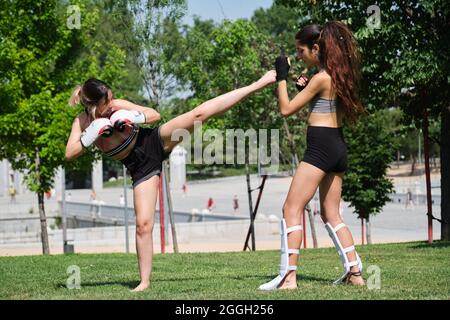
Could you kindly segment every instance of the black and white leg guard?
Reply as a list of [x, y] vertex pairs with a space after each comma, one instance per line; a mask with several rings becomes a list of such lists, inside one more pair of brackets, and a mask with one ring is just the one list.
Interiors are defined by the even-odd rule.
[[[341, 259], [344, 268], [344, 272], [342, 276], [333, 283], [335, 284], [339, 284], [343, 282], [350, 272], [351, 267], [356, 266], [362, 271], [363, 266], [360, 258], [355, 249], [354, 245], [350, 246], [346, 248], [343, 247], [339, 238], [337, 235], [338, 230], [347, 226], [343, 223], [339, 224], [333, 228], [330, 223], [326, 223], [325, 226], [332, 240]], [[347, 252], [355, 251], [356, 259], [355, 261], [349, 261], [347, 256]]]
[[281, 228], [280, 232], [281, 238], [281, 247], [280, 270], [279, 275], [271, 281], [264, 284], [259, 287], [259, 290], [276, 290], [281, 283], [288, 272], [292, 270], [298, 270], [296, 265], [293, 266], [289, 265], [289, 254], [299, 254], [299, 249], [288, 249], [288, 234], [295, 231], [303, 230], [302, 225], [297, 225], [287, 228], [285, 219], [281, 219]]

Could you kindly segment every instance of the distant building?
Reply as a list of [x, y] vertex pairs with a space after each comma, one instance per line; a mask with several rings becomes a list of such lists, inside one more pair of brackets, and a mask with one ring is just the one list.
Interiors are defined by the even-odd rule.
[[8, 191], [11, 186], [16, 189], [17, 195], [31, 192], [28, 190], [24, 181], [24, 174], [13, 170], [11, 166], [11, 163], [6, 160], [0, 160], [0, 196], [5, 197], [10, 195]]
[[[24, 176], [26, 174], [12, 170], [11, 163], [6, 160], [0, 160], [0, 197], [5, 197], [9, 196], [9, 189], [11, 186], [15, 188], [17, 196], [18, 195], [32, 192], [27, 188]], [[85, 178], [86, 182], [82, 188], [88, 189], [93, 188], [98, 191], [103, 189], [103, 165], [101, 160], [94, 164], [90, 176], [88, 172]], [[60, 196], [61, 184], [61, 167], [56, 173], [54, 186], [57, 196]], [[66, 173], [66, 183], [67, 189], [75, 189], [77, 186]]]

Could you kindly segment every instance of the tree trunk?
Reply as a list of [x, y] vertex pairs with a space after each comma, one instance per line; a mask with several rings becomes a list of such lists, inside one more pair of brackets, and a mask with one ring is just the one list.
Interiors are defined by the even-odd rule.
[[410, 176], [414, 175], [416, 167], [416, 157], [414, 154], [412, 157], [413, 159], [413, 163], [412, 161]]
[[364, 245], [365, 232], [364, 219], [361, 215], [360, 219], [361, 221], [361, 245]]
[[[38, 194], [38, 202], [40, 219], [41, 229], [41, 237], [43, 252], [44, 255], [49, 254], [49, 246], [47, 229], [47, 225], [45, 212], [44, 201], [44, 195], [42, 191], [38, 191], [37, 196]], [[36, 157], [35, 161], [36, 167], [37, 182], [40, 184], [41, 183], [40, 174], [40, 160], [39, 151], [37, 147], [36, 150]]]
[[47, 225], [45, 212], [44, 205], [44, 196], [43, 192], [38, 192], [39, 213], [40, 217], [41, 231], [41, 238], [43, 253], [45, 255], [49, 254], [49, 246], [47, 229]]
[[249, 203], [250, 221], [251, 239], [252, 247], [252, 251], [256, 251], [255, 236], [254, 228], [253, 211], [252, 196], [251, 191], [252, 193], [250, 178], [250, 170], [248, 162], [246, 160], [246, 179], [247, 183], [248, 199]]
[[311, 209], [310, 205], [309, 204], [306, 206], [306, 210], [308, 214], [311, 231], [311, 233], [313, 241], [313, 247], [316, 248], [318, 247], [316, 231], [314, 221], [314, 216]]
[[450, 241], [450, 107], [448, 107], [443, 110], [441, 118], [441, 139], [440, 153], [441, 157], [440, 161], [441, 169], [441, 217], [442, 221], [441, 226], [441, 240]]
[[397, 168], [400, 168], [400, 162], [399, 164], [400, 158], [400, 152], [401, 151], [397, 150]]
[[372, 244], [371, 232], [371, 228], [370, 215], [368, 215], [366, 219], [366, 236], [367, 244]]

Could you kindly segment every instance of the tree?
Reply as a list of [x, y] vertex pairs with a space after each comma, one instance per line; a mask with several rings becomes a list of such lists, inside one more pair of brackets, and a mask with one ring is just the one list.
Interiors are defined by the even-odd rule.
[[348, 171], [344, 179], [343, 188], [343, 199], [350, 202], [350, 206], [354, 208], [354, 212], [358, 214], [358, 218], [365, 220], [368, 226], [367, 231], [367, 242], [371, 244], [370, 220], [370, 216], [379, 213], [387, 202], [390, 201], [389, 194], [393, 192], [393, 185], [390, 179], [387, 178], [386, 171], [391, 162], [392, 156], [396, 148], [394, 141], [395, 133], [391, 128], [385, 126], [386, 120], [389, 116], [389, 111], [380, 111], [363, 118], [353, 127], [346, 128], [345, 133], [345, 138], [348, 148]]
[[[188, 102], [190, 106], [198, 105], [202, 102], [234, 89], [250, 84], [272, 68], [275, 55], [272, 45], [268, 37], [258, 32], [253, 23], [243, 20], [239, 20], [235, 22], [226, 21], [220, 25], [216, 26], [211, 22], [203, 22], [196, 19], [193, 27], [186, 27], [183, 39], [183, 46], [184, 50], [174, 63], [174, 72], [180, 81], [189, 83], [189, 90], [193, 93]], [[273, 93], [273, 89], [268, 88], [255, 95], [250, 96], [224, 115], [210, 120], [204, 128], [224, 129], [229, 128], [240, 128], [244, 130], [251, 128], [257, 129], [262, 128], [279, 128], [282, 122]]]
[[87, 75], [100, 76], [109, 81], [118, 80], [122, 75], [125, 53], [112, 43], [107, 55], [98, 55], [99, 43], [90, 41], [90, 33], [98, 22], [99, 10], [89, 7], [90, 1], [81, 1], [77, 2], [83, 16], [81, 32], [76, 29], [68, 29], [64, 7], [58, 6], [65, 4], [54, 0], [18, 1], [1, 1], [0, 8], [0, 16], [3, 22], [0, 28], [0, 69], [1, 78], [0, 96], [5, 97], [0, 114], [0, 158], [7, 158], [14, 169], [27, 173], [26, 182], [30, 190], [37, 192], [41, 225], [41, 235], [44, 255], [49, 253], [43, 193], [50, 190], [57, 168], [62, 165], [69, 167], [81, 166], [99, 157], [98, 153], [87, 154], [84, 159], [76, 164], [65, 162], [64, 154], [65, 146], [73, 118], [82, 110], [68, 108], [67, 102], [74, 85]]
[[431, 118], [439, 119], [441, 124], [440, 137], [434, 137], [440, 143], [441, 169], [441, 240], [450, 240], [450, 91], [444, 89], [449, 87], [450, 59], [448, 53], [450, 49], [448, 26], [450, 19], [450, 5], [449, 1], [433, 0], [399, 1], [379, 2], [373, 7], [373, 1], [366, 0], [326, 1], [276, 0], [276, 4], [283, 4], [291, 7], [299, 16], [308, 17], [302, 24], [323, 23], [328, 20], [344, 20], [353, 30], [362, 49], [363, 59], [363, 90], [362, 95], [364, 103], [369, 109], [377, 109], [400, 105], [413, 118], [422, 123], [423, 119], [422, 105], [426, 106]]
[[[172, 36], [166, 29], [172, 30], [171, 28], [178, 26], [179, 22], [186, 10], [186, 5], [185, 0], [121, 0], [122, 6], [129, 8], [132, 16], [131, 20], [132, 32], [133, 37], [124, 37], [124, 40], [128, 47], [127, 51], [142, 81], [146, 96], [154, 108], [158, 109], [163, 99], [171, 95], [176, 88], [176, 83], [175, 79], [171, 73], [167, 72], [167, 65], [173, 64], [172, 57], [167, 49], [169, 42], [173, 41]], [[130, 25], [130, 17], [127, 15], [119, 14], [114, 17], [121, 24], [126, 27]]]
[[[193, 27], [186, 26], [183, 32], [183, 46], [187, 49], [182, 51], [174, 66], [176, 66], [175, 73], [180, 80], [188, 83], [193, 94], [188, 103], [195, 105], [229, 91], [248, 85], [256, 80], [273, 67], [272, 63], [279, 52], [274, 46], [267, 35], [260, 33], [254, 24], [246, 20], [226, 21], [216, 26], [210, 21], [203, 22], [196, 19]], [[282, 118], [279, 113], [276, 99], [272, 88], [267, 88], [256, 94], [248, 97], [222, 116], [210, 120], [201, 128], [206, 129], [212, 128], [222, 130], [229, 128], [238, 129], [245, 131], [249, 129], [279, 129], [282, 124]], [[250, 182], [249, 152], [245, 152], [245, 161], [248, 191], [251, 189]], [[251, 196], [249, 192], [250, 213], [253, 213]], [[233, 162], [235, 162], [237, 155], [235, 151]], [[255, 143], [249, 139], [249, 145]]]

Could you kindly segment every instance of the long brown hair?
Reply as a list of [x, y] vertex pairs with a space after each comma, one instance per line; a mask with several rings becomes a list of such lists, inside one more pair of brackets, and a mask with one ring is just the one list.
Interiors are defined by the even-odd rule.
[[356, 40], [348, 26], [339, 21], [331, 21], [326, 23], [322, 26], [315, 24], [307, 26], [297, 33], [296, 38], [300, 43], [306, 45], [311, 49], [314, 44], [318, 44], [319, 48], [319, 60], [322, 66], [331, 77], [332, 87], [338, 98], [338, 103], [342, 108], [346, 117], [351, 123], [355, 122], [360, 115], [367, 113], [359, 98], [360, 82], [361, 78], [360, 69], [361, 58]]

